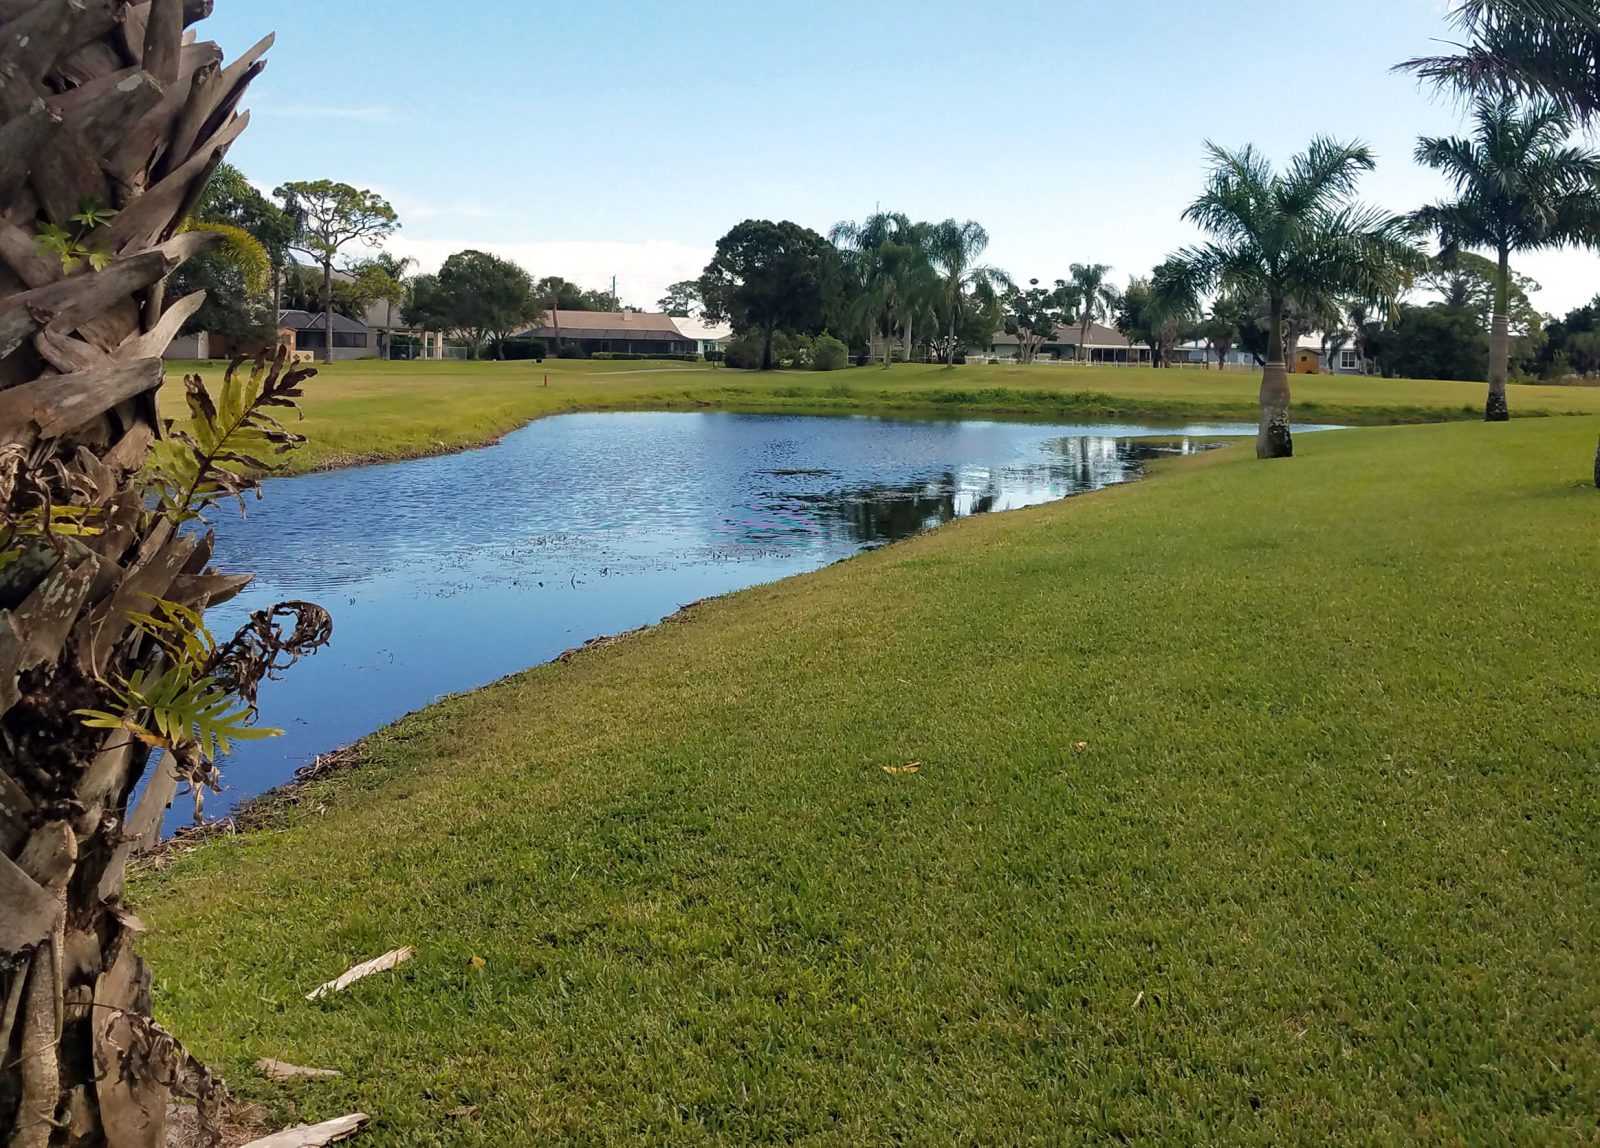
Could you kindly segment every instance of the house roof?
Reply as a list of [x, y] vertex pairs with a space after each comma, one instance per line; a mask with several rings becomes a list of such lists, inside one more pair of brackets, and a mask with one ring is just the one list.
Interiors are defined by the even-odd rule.
[[525, 337], [552, 338], [558, 329], [562, 338], [625, 340], [629, 339], [683, 341], [686, 337], [680, 333], [673, 319], [663, 313], [629, 312], [607, 312], [559, 310], [547, 313], [538, 326], [522, 333]]
[[725, 341], [732, 338], [732, 327], [727, 324], [711, 325], [696, 317], [673, 318], [672, 321], [678, 331], [687, 339], [709, 341]]
[[[1115, 329], [1099, 323], [1090, 323], [1084, 345], [1090, 348], [1127, 348], [1131, 345], [1128, 339]], [[1078, 345], [1081, 332], [1079, 325], [1056, 325], [1054, 338], [1047, 340], [1045, 345]], [[1015, 345], [1020, 342], [1017, 336], [999, 332], [994, 337], [995, 345]]]
[[[324, 312], [313, 314], [303, 310], [286, 310], [279, 313], [278, 324], [280, 328], [291, 328], [297, 330], [325, 330]], [[369, 329], [366, 324], [353, 320], [336, 312], [332, 315], [334, 332], [359, 333], [367, 333]]]

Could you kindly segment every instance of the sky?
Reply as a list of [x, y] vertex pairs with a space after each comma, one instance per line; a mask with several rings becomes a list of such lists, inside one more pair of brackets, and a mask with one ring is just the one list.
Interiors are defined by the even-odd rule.
[[[624, 302], [650, 308], [669, 283], [698, 275], [724, 232], [745, 218], [790, 219], [819, 231], [882, 207], [922, 219], [977, 219], [992, 236], [985, 260], [1019, 280], [1064, 278], [1071, 262], [1106, 262], [1120, 284], [1200, 236], [1180, 215], [1204, 181], [1204, 142], [1256, 146], [1281, 161], [1321, 133], [1366, 142], [1379, 156], [1360, 198], [1403, 211], [1446, 194], [1443, 180], [1410, 160], [1417, 137], [1462, 132], [1461, 109], [1390, 70], [1396, 61], [1437, 50], [1450, 33], [1445, 0], [1312, 0], [1286, 7], [1278, 0], [1148, 0], [979, 3], [932, 0], [591, 0], [557, 4], [536, 0], [222, 0], [201, 31], [234, 58], [270, 30], [278, 38], [247, 100], [253, 121], [229, 158], [260, 186], [325, 177], [380, 191], [399, 211], [403, 228], [386, 246], [431, 271], [450, 253], [473, 246], [511, 257], [531, 271], [601, 288], [615, 275]], [[1515, 267], [1542, 284], [1534, 305], [1557, 315], [1600, 292], [1600, 254], [1568, 251], [1523, 256]]]

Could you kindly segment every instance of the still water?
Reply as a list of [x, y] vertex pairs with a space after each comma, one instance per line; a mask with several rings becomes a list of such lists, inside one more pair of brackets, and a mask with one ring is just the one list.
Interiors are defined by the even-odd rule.
[[[457, 455], [270, 481], [245, 518], [218, 506], [216, 566], [258, 575], [249, 591], [208, 618], [219, 637], [230, 634], [250, 610], [291, 598], [318, 601], [334, 614], [333, 644], [261, 690], [262, 723], [286, 730], [282, 738], [243, 744], [223, 765], [228, 790], [205, 805], [208, 817], [287, 779], [301, 765], [447, 693], [466, 690], [549, 659], [589, 638], [653, 623], [693, 600], [804, 572], [962, 516], [1038, 504], [1132, 478], [1154, 454], [1200, 450], [1226, 435], [1254, 434], [1254, 425], [1086, 426], [689, 413], [570, 414], [536, 421], [493, 447]], [[168, 827], [193, 816], [181, 798]]]

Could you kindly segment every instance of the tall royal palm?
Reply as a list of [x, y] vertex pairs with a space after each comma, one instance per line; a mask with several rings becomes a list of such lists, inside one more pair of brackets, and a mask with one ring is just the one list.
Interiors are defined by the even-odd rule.
[[1474, 104], [1474, 129], [1471, 137], [1423, 137], [1416, 148], [1416, 160], [1445, 174], [1455, 187], [1455, 198], [1423, 208], [1415, 214], [1419, 224], [1438, 235], [1446, 254], [1462, 249], [1480, 248], [1493, 252], [1496, 260], [1486, 416], [1490, 422], [1509, 418], [1506, 396], [1509, 350], [1510, 254], [1586, 240], [1600, 218], [1600, 154], [1567, 143], [1575, 126], [1571, 115], [1547, 100], [1521, 105], [1511, 96], [1479, 96]]
[[989, 242], [988, 232], [978, 223], [970, 220], [963, 223], [950, 219], [931, 228], [926, 248], [929, 261], [940, 277], [940, 308], [944, 316], [946, 329], [940, 350], [947, 365], [953, 365], [960, 337], [958, 333], [974, 294], [987, 288], [1001, 291], [1009, 285], [1009, 278], [1002, 272], [979, 262]]
[[1078, 302], [1080, 337], [1077, 349], [1077, 357], [1080, 362], [1086, 361], [1086, 343], [1090, 326], [1096, 322], [1108, 322], [1115, 309], [1119, 297], [1117, 291], [1106, 279], [1111, 269], [1109, 265], [1097, 264], [1072, 264], [1069, 269], [1069, 283]]
[[1408, 270], [1421, 265], [1422, 257], [1409, 241], [1407, 220], [1352, 200], [1360, 175], [1375, 166], [1366, 147], [1319, 137], [1279, 173], [1251, 145], [1233, 152], [1208, 143], [1211, 168], [1205, 190], [1183, 215], [1214, 236], [1210, 242], [1180, 251], [1163, 266], [1161, 290], [1197, 298], [1218, 288], [1267, 300], [1268, 352], [1260, 393], [1260, 423], [1256, 453], [1263, 459], [1292, 455], [1289, 414], [1290, 396], [1284, 350], [1284, 312], [1292, 302], [1340, 296], [1387, 301], [1399, 291]]
[[1479, 95], [1502, 95], [1547, 99], [1585, 123], [1600, 116], [1600, 0], [1463, 0], [1454, 7], [1451, 19], [1461, 37], [1461, 50], [1458, 54], [1412, 59], [1399, 66], [1445, 89]]

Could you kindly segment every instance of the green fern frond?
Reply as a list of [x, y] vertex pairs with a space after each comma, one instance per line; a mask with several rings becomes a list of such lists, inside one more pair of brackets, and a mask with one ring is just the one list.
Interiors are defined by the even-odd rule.
[[265, 291], [272, 281], [272, 262], [268, 251], [258, 238], [245, 229], [226, 223], [190, 219], [180, 228], [180, 232], [209, 232], [223, 236], [223, 243], [216, 253], [218, 257], [241, 273], [247, 289], [255, 294]]

